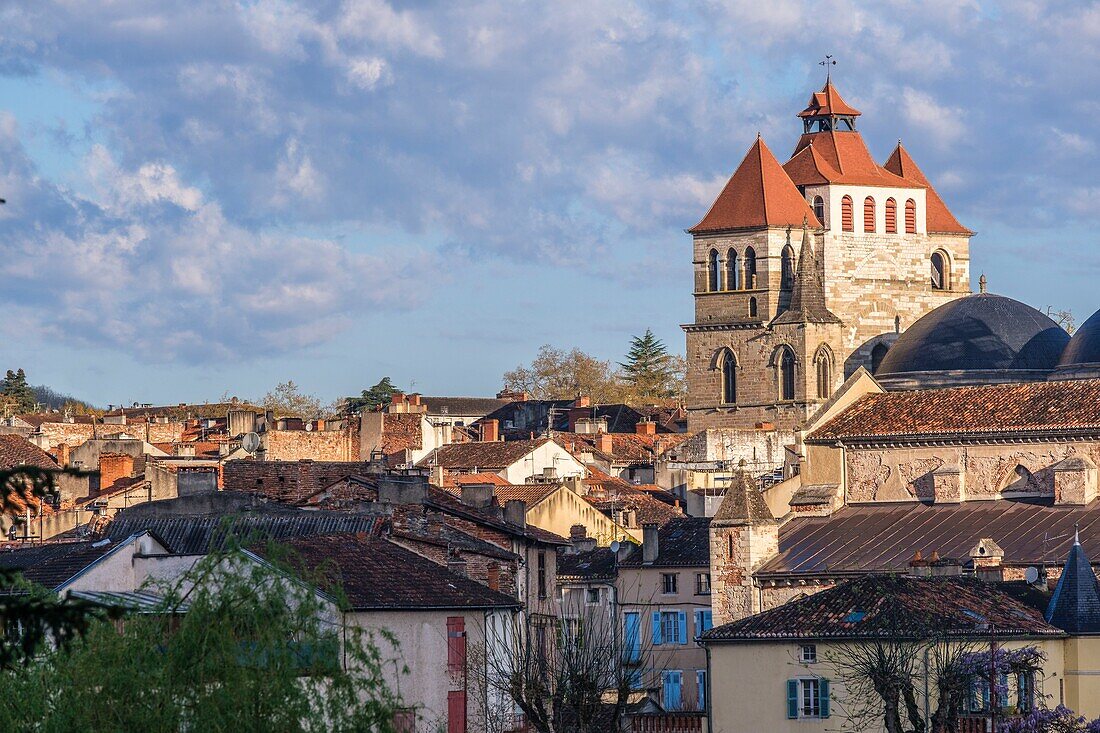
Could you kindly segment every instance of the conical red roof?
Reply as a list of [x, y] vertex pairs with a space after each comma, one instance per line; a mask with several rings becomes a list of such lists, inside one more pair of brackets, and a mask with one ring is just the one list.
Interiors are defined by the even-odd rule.
[[[870, 153], [858, 131], [829, 131], [803, 133], [790, 160], [784, 167], [792, 181], [798, 185], [812, 185], [825, 179], [828, 183], [890, 187], [913, 187], [913, 183], [879, 166]], [[813, 147], [811, 158], [802, 155], [804, 150]]]
[[816, 228], [821, 226], [808, 204], [762, 139], [758, 137], [703, 219], [689, 230], [690, 234], [724, 230], [773, 226], [801, 226], [804, 220]]
[[846, 103], [841, 97], [832, 84], [830, 79], [820, 92], [813, 93], [807, 107], [798, 116], [804, 118], [810, 117], [835, 115], [842, 116], [860, 116], [860, 112]]
[[926, 189], [927, 231], [934, 233], [953, 233], [970, 235], [974, 233], [965, 227], [956, 219], [912, 158], [899, 142], [894, 151], [883, 167], [890, 172]]

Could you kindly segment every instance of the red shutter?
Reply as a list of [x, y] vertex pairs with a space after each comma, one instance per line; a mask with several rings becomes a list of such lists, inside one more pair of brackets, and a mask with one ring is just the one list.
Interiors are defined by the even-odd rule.
[[448, 617], [447, 626], [448, 671], [452, 673], [460, 673], [465, 669], [466, 647], [466, 639], [464, 629], [464, 617]]
[[905, 229], [906, 233], [916, 233], [916, 205], [914, 200], [910, 199], [906, 201], [905, 208]]
[[853, 200], [848, 196], [842, 197], [842, 230], [846, 232], [854, 232]]
[[864, 217], [863, 232], [872, 232], [876, 231], [875, 218], [875, 200], [871, 197], [866, 197], [864, 204]]
[[465, 733], [466, 700], [464, 691], [449, 691], [448, 697], [447, 733]]
[[888, 198], [885, 204], [885, 221], [886, 233], [897, 233], [896, 208], [896, 201], [892, 198]]

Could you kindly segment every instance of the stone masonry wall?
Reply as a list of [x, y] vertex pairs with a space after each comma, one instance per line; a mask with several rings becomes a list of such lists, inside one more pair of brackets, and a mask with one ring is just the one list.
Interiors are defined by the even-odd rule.
[[1071, 443], [1041, 443], [1012, 445], [899, 448], [848, 448], [847, 456], [848, 502], [853, 503], [893, 501], [933, 500], [935, 487], [932, 471], [945, 465], [959, 467], [964, 477], [966, 499], [991, 499], [1006, 495], [1021, 495], [1054, 496], [1054, 464], [1073, 456], [1087, 457], [1095, 464], [1100, 464], [1100, 444], [1082, 441]]
[[263, 433], [263, 445], [266, 450], [265, 461], [294, 461], [302, 459], [310, 459], [320, 461], [350, 461], [359, 460], [358, 452], [358, 439], [354, 440], [347, 430], [327, 431], [276, 430]]

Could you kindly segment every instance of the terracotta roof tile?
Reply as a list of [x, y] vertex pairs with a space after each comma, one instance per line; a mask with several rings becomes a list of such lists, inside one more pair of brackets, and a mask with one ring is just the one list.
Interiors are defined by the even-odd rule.
[[309, 578], [319, 575], [326, 590], [339, 590], [352, 610], [394, 609], [420, 610], [424, 609], [513, 608], [518, 605], [515, 599], [458, 574], [391, 541], [361, 533], [352, 534], [299, 537], [284, 543], [291, 549], [290, 564], [299, 566]]
[[44, 451], [20, 435], [6, 434], [0, 436], [0, 469], [9, 469], [21, 465], [28, 465], [50, 469], [58, 469], [58, 464]]
[[803, 118], [810, 117], [834, 115], [841, 116], [861, 116], [860, 112], [846, 103], [829, 79], [820, 92], [813, 93], [806, 107], [798, 116]]
[[759, 136], [703, 219], [689, 230], [692, 234], [733, 229], [775, 226], [801, 226], [805, 220], [815, 227], [821, 227], [813, 212], [788, 175]]
[[515, 463], [532, 451], [548, 442], [548, 437], [531, 440], [476, 442], [441, 446], [420, 464], [430, 463], [441, 466], [445, 469], [503, 469]]
[[843, 439], [850, 441], [908, 437], [918, 439], [978, 434], [1008, 434], [1077, 431], [1100, 431], [1100, 380], [1077, 380], [1071, 381], [1037, 382], [884, 393], [864, 396], [807, 437], [809, 443]]
[[954, 233], [970, 235], [974, 233], [956, 219], [915, 162], [899, 142], [893, 153], [884, 165], [885, 169], [926, 189], [926, 209], [927, 231], [935, 233]]
[[718, 642], [800, 639], [853, 639], [903, 635], [920, 638], [935, 633], [964, 637], [990, 637], [988, 622], [994, 623], [995, 635], [1003, 637], [1032, 636], [1061, 636], [1063, 632], [1045, 621], [1041, 613], [999, 590], [996, 585], [978, 579], [957, 577], [923, 578], [900, 576], [866, 576], [743, 619], [711, 629], [702, 635], [703, 641]]
[[[924, 185], [904, 178], [878, 165], [871, 155], [860, 133], [855, 131], [829, 131], [802, 134], [790, 161], [795, 161], [803, 150], [810, 146], [814, 146], [813, 157], [808, 160], [803, 156], [796, 165], [784, 169], [796, 185], [812, 185], [824, 178], [831, 183], [886, 187], [919, 188]], [[809, 165], [822, 160], [828, 164], [823, 167]]]

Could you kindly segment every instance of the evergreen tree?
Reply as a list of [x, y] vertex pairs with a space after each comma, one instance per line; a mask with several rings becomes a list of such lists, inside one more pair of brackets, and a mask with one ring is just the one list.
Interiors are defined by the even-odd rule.
[[0, 381], [0, 396], [7, 407], [14, 413], [24, 413], [33, 411], [36, 404], [35, 391], [27, 382], [25, 371], [21, 368], [16, 371], [7, 370], [5, 378]]
[[386, 376], [381, 379], [379, 383], [367, 390], [363, 390], [360, 397], [349, 397], [344, 400], [344, 412], [349, 414], [354, 412], [374, 410], [391, 403], [393, 395], [401, 390], [392, 383], [390, 377]]
[[666, 399], [675, 396], [675, 389], [673, 385], [676, 380], [674, 360], [661, 341], [648, 328], [644, 335], [633, 337], [625, 362], [620, 363], [623, 379], [627, 384], [633, 399], [640, 400]]

